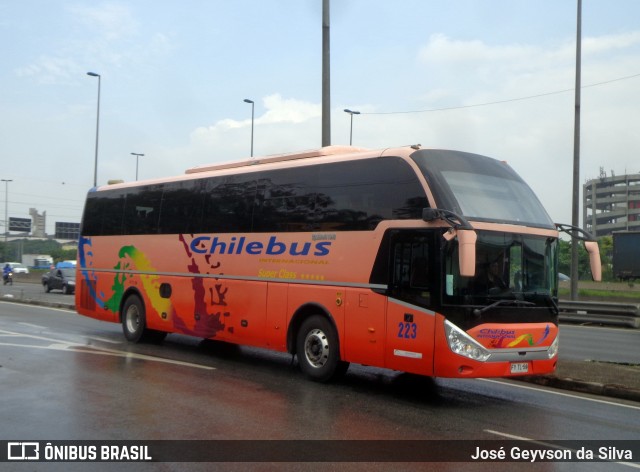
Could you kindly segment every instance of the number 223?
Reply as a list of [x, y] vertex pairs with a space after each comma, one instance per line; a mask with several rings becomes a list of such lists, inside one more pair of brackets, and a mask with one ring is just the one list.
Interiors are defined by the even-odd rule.
[[399, 329], [397, 337], [407, 339], [416, 339], [417, 335], [417, 323], [401, 322], [398, 325], [398, 329]]

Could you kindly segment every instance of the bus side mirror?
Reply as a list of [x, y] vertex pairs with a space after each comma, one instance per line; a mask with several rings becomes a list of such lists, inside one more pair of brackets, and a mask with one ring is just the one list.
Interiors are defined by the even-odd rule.
[[459, 265], [460, 275], [464, 277], [475, 277], [476, 259], [476, 247], [477, 235], [474, 230], [461, 229], [457, 229], [458, 246], [459, 254]]
[[599, 249], [597, 241], [584, 241], [585, 248], [589, 254], [592, 277], [594, 281], [601, 281], [601, 263]]
[[476, 245], [477, 236], [473, 228], [465, 218], [455, 213], [448, 210], [433, 208], [423, 208], [422, 215], [422, 219], [428, 223], [437, 219], [441, 219], [450, 225], [451, 229], [443, 235], [445, 239], [450, 240], [457, 236], [458, 240], [459, 265], [460, 275], [464, 277], [475, 277]]
[[585, 248], [589, 254], [590, 260], [590, 265], [593, 281], [601, 281], [601, 262], [599, 252], [599, 248], [597, 242], [593, 236], [584, 230], [578, 227], [566, 224], [556, 223], [558, 231], [563, 232], [572, 237], [572, 242], [577, 244], [577, 240], [583, 240]]

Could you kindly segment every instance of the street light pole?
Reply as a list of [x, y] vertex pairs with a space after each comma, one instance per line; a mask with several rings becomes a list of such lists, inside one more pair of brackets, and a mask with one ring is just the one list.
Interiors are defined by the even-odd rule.
[[330, 0], [323, 0], [322, 27], [322, 147], [331, 146], [331, 119], [330, 115], [331, 111], [330, 104], [331, 104], [330, 95]]
[[252, 109], [251, 122], [251, 157], [253, 157], [253, 152], [254, 132], [254, 105], [255, 107], [254, 101], [253, 101], [249, 99], [244, 99], [244, 102], [247, 103], [251, 104]]
[[351, 147], [352, 143], [352, 139], [353, 121], [353, 115], [356, 114], [360, 114], [360, 112], [358, 111], [353, 111], [349, 109], [344, 109], [344, 112], [350, 114], [350, 122], [351, 120], [350, 129], [350, 140], [349, 144]]
[[136, 175], [135, 179], [137, 182], [138, 178], [138, 165], [139, 157], [143, 157], [144, 155], [145, 154], [131, 152], [131, 156], [132, 155], [136, 156]]
[[2, 182], [5, 182], [5, 239], [5, 243], [7, 243], [8, 237], [9, 228], [8, 217], [8, 183], [13, 181], [10, 179], [1, 179]]
[[87, 75], [93, 77], [98, 77], [98, 85], [97, 108], [96, 131], [95, 153], [94, 172], [94, 180], [93, 184], [95, 188], [97, 185], [97, 176], [98, 154], [99, 132], [100, 104], [101, 78], [99, 74], [92, 72], [87, 72]]
[[[580, 184], [579, 178], [580, 170], [580, 124], [581, 102], [581, 46], [582, 0], [577, 0], [577, 23], [576, 46], [576, 66], [575, 89], [574, 124], [574, 144], [573, 167], [573, 185], [572, 208], [572, 225], [579, 228], [579, 208], [580, 202], [579, 198]], [[574, 237], [574, 233], [572, 233], [571, 256], [571, 273], [570, 296], [573, 301], [578, 300], [578, 280], [579, 276], [578, 257], [578, 239]]]

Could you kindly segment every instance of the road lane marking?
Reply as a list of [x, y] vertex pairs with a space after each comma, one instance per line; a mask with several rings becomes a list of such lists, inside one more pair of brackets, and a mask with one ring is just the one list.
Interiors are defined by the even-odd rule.
[[38, 329], [47, 330], [48, 328], [43, 326], [29, 323], [25, 322], [19, 322], [18, 324], [34, 328]]
[[41, 345], [10, 343], [0, 342], [0, 346], [17, 347], [23, 347], [37, 349], [44, 349], [60, 351], [75, 352], [108, 356], [119, 357], [129, 359], [145, 360], [149, 361], [196, 368], [207, 370], [216, 370], [215, 367], [163, 358], [147, 355], [112, 349], [104, 348], [59, 340], [46, 337], [13, 332], [4, 330], [0, 330], [0, 336], [31, 338], [50, 343], [46, 345]]
[[581, 399], [587, 401], [604, 404], [612, 406], [617, 406], [636, 410], [640, 410], [640, 406], [631, 405], [595, 398], [586, 397], [539, 387], [535, 387], [502, 381], [489, 379], [476, 379], [484, 382], [495, 383], [501, 385], [505, 385], [545, 393], [572, 398]]
[[[87, 339], [95, 340], [101, 342], [112, 344], [121, 344], [121, 341], [118, 341], [101, 337], [93, 336], [87, 336]], [[18, 324], [37, 329], [39, 329], [47, 331], [48, 327], [43, 326], [25, 322], [19, 322]]]
[[88, 336], [87, 338], [93, 340], [106, 343], [113, 344], [120, 344], [123, 342], [121, 341], [110, 339], [99, 337], [92, 336]]
[[72, 313], [73, 314], [77, 314], [75, 310], [70, 306], [67, 308], [60, 308], [52, 306], [46, 306], [34, 304], [28, 304], [30, 303], [25, 304], [23, 303], [9, 302], [5, 300], [0, 300], [0, 304], [4, 303], [8, 305], [11, 304], [12, 306], [21, 305], [21, 306], [35, 309], [48, 310], [59, 311], [68, 314]]
[[[485, 429], [484, 432], [496, 435], [509, 439], [522, 441], [526, 441], [546, 447], [557, 449], [569, 450], [577, 453], [577, 450], [572, 448], [565, 447], [525, 437], [501, 432], [493, 430]], [[636, 463], [625, 462], [619, 461], [605, 461], [617, 464], [627, 466], [633, 468], [640, 469], [640, 464]]]

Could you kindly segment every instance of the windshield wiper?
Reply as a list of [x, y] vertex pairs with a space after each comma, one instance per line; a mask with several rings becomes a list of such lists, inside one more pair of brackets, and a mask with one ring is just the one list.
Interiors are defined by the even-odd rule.
[[480, 309], [477, 308], [473, 310], [473, 316], [479, 317], [485, 312], [493, 308], [503, 305], [529, 306], [535, 306], [535, 303], [516, 299], [502, 299], [497, 301]]
[[559, 313], [559, 308], [553, 297], [549, 293], [543, 292], [522, 292], [524, 296], [542, 297], [547, 304], [550, 309], [551, 307], [557, 316]]

